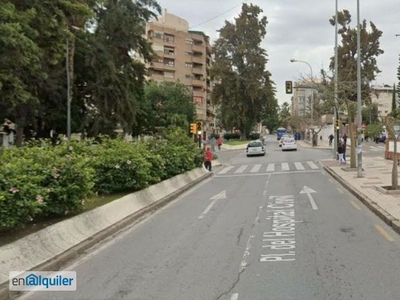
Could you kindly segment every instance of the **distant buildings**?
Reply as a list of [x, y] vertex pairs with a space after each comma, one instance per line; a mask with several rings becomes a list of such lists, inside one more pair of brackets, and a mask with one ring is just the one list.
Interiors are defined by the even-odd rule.
[[165, 10], [163, 16], [148, 23], [146, 29], [146, 37], [152, 44], [153, 49], [156, 55], [151, 63], [147, 66], [149, 70], [149, 79], [157, 82], [168, 81], [178, 81], [188, 86], [192, 94], [196, 109], [197, 120], [202, 121], [205, 126], [214, 127], [215, 112], [210, 99], [212, 86], [209, 72], [211, 65], [211, 48], [209, 37], [202, 32], [189, 30], [189, 25], [187, 21], [179, 17], [169, 13]]
[[[387, 116], [392, 110], [393, 87], [385, 85], [386, 86], [372, 86], [371, 89], [371, 102], [373, 103], [377, 103], [378, 107], [378, 113], [379, 117], [383, 118]], [[398, 96], [396, 92], [396, 104], [398, 100]]]

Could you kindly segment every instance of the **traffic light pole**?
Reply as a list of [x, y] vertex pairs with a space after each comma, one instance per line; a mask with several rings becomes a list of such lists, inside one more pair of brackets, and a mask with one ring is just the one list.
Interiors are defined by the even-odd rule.
[[198, 141], [199, 147], [201, 150], [201, 143], [202, 141], [201, 134], [198, 134]]

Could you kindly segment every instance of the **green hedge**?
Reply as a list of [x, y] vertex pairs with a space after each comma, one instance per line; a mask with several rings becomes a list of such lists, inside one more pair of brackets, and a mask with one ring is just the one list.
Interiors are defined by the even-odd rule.
[[223, 137], [225, 139], [223, 140], [239, 139], [240, 139], [241, 135], [240, 137], [240, 134], [234, 133], [225, 133]]
[[40, 217], [58, 216], [81, 211], [84, 207], [84, 200], [95, 193], [104, 194], [125, 191], [136, 191], [169, 178], [200, 166], [203, 162], [203, 152], [197, 148], [195, 143], [179, 129], [165, 132], [165, 139], [136, 143], [129, 143], [119, 139], [110, 139], [102, 136], [99, 144], [93, 145], [91, 140], [79, 142], [66, 142], [59, 146], [53, 147], [45, 143], [24, 148], [7, 150], [0, 152], [0, 229], [9, 229], [17, 227]]

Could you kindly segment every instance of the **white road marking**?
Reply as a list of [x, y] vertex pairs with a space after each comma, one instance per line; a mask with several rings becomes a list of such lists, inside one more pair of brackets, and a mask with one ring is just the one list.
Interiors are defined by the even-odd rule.
[[273, 172], [275, 169], [275, 165], [273, 164], [268, 164], [266, 172]]
[[309, 199], [310, 202], [313, 209], [314, 210], [318, 210], [318, 208], [311, 194], [317, 192], [306, 186], [304, 186], [302, 190], [301, 189], [300, 194], [306, 194]]
[[302, 162], [296, 162], [294, 163], [297, 170], [305, 170], [304, 166], [300, 163]]
[[215, 203], [217, 200], [213, 200], [204, 211], [198, 218], [200, 219], [204, 218], [204, 217], [209, 211]]
[[247, 167], [249, 165], [243, 165], [237, 169], [234, 173], [236, 174], [237, 173], [243, 173], [243, 172]]
[[289, 165], [288, 163], [282, 163], [281, 165], [282, 171], [289, 171], [290, 170]]
[[227, 173], [235, 167], [232, 166], [228, 166], [230, 167], [227, 167], [221, 170], [218, 174], [226, 174]]
[[247, 264], [246, 259], [248, 255], [249, 257], [251, 246], [251, 241], [253, 237], [255, 236], [251, 235], [248, 240], [247, 243], [246, 247], [241, 263], [240, 268], [240, 272], [247, 267]]
[[316, 170], [314, 169], [318, 169], [318, 167], [315, 163], [311, 161], [307, 161], [307, 164], [311, 167], [309, 168]]
[[220, 178], [239, 177], [243, 177], [262, 176], [281, 175], [293, 174], [306, 173], [321, 173], [321, 171], [319, 170], [305, 170], [303, 171], [288, 171], [269, 173], [254, 173], [242, 174], [218, 175], [218, 174], [213, 177], [214, 178]]
[[233, 294], [232, 293], [231, 300], [238, 300], [238, 298], [239, 294], [237, 293]]
[[255, 166], [251, 169], [251, 173], [257, 173], [260, 169], [262, 165], [260, 164], [256, 164], [258, 165], [253, 165]]

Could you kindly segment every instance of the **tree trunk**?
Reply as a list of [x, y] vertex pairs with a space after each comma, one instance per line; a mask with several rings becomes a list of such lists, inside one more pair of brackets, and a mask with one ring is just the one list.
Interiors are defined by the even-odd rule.
[[[69, 90], [67, 90], [68, 95], [67, 96], [68, 101], [70, 101], [69, 106], [71, 110], [73, 93], [74, 72], [74, 62], [75, 42], [75, 37], [73, 34], [72, 36], [68, 38], [68, 44], [67, 42], [68, 52], [67, 50], [68, 56], [68, 69], [67, 71], [69, 75]], [[70, 118], [71, 122], [71, 134], [72, 132], [72, 114]], [[68, 133], [68, 128], [67, 131]]]
[[16, 137], [15, 144], [17, 147], [21, 147], [22, 146], [23, 138], [24, 127], [26, 126], [26, 122], [27, 110], [26, 106], [23, 104], [16, 109], [16, 118], [15, 122], [16, 126]]
[[[398, 188], [398, 169], [397, 150], [397, 138], [395, 134], [394, 137], [394, 147], [393, 158], [392, 177], [392, 190], [397, 190]], [[389, 143], [389, 140], [388, 141]]]

